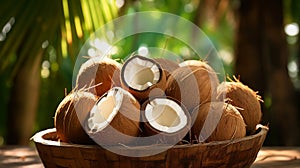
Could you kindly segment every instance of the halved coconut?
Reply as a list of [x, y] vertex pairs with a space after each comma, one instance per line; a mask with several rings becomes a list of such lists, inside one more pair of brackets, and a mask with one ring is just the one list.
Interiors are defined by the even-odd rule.
[[78, 89], [80, 89], [84, 88], [88, 91], [100, 97], [111, 88], [115, 86], [120, 86], [120, 72], [121, 64], [114, 60], [110, 58], [106, 57], [102, 57], [98, 56], [99, 57], [93, 57], [91, 58], [81, 65], [79, 72], [77, 76], [77, 80], [76, 82]]
[[130, 93], [123, 89], [119, 87], [114, 87], [101, 97], [96, 104], [92, 109], [86, 121], [86, 128], [88, 133], [94, 141], [99, 144], [108, 145], [127, 144], [133, 141], [135, 137], [139, 135], [140, 107], [139, 103]]
[[54, 119], [54, 125], [57, 131], [58, 136], [61, 141], [65, 142], [69, 142], [83, 144], [89, 144], [93, 142], [86, 133], [83, 128], [84, 121], [86, 117], [89, 113], [92, 108], [95, 104], [97, 100], [96, 96], [91, 93], [87, 92], [79, 91], [74, 91], [65, 97], [62, 101], [57, 108]]
[[215, 71], [205, 62], [196, 61], [200, 63], [193, 65], [185, 65], [184, 62], [180, 64], [181, 66], [171, 73], [167, 81], [166, 95], [174, 98], [182, 102], [190, 111], [200, 104], [207, 102], [216, 100], [216, 94], [217, 86], [219, 85], [219, 81]]
[[191, 123], [191, 118], [189, 113], [185, 107], [175, 100], [170, 98], [162, 97], [157, 97], [148, 100], [142, 104], [141, 113], [144, 129], [145, 131], [144, 136], [152, 136], [156, 135], [155, 139], [151, 140], [156, 142], [149, 142], [152, 143], [160, 143], [175, 144], [180, 141], [186, 136], [190, 129]]
[[232, 81], [233, 82], [222, 82], [218, 87], [218, 95], [226, 95], [226, 99], [233, 105], [240, 108], [239, 109], [239, 110], [244, 119], [247, 126], [247, 133], [251, 134], [255, 132], [256, 130], [256, 125], [260, 123], [262, 117], [261, 106], [260, 104], [261, 98], [257, 93], [247, 86], [240, 82], [240, 81], [236, 80], [236, 82]]
[[166, 76], [164, 72], [158, 63], [153, 60], [152, 59], [136, 55], [128, 59], [124, 64], [121, 70], [121, 79], [123, 87], [135, 96], [138, 100], [142, 102], [143, 101], [151, 96], [155, 97], [156, 96], [160, 96], [164, 95], [165, 86], [166, 80]]
[[181, 67], [188, 66], [203, 66], [207, 68], [208, 69], [213, 71], [213, 70], [206, 62], [199, 60], [186, 60], [182, 62], [178, 65]]
[[154, 60], [158, 63], [165, 72], [167, 79], [169, 76], [175, 69], [179, 68], [179, 64], [169, 59], [161, 58], [155, 58]]
[[222, 102], [207, 102], [194, 109], [193, 114], [196, 115], [196, 120], [191, 130], [193, 139], [197, 139], [200, 142], [204, 142], [219, 141], [235, 139], [244, 137], [246, 134], [246, 126], [244, 121], [241, 115], [237, 109], [233, 106], [229, 104]]

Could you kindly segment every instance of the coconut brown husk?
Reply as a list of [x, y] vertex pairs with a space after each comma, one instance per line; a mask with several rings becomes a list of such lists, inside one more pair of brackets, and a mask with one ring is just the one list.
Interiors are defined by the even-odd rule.
[[196, 120], [191, 130], [192, 134], [192, 138], [200, 142], [208, 142], [217, 141], [230, 140], [245, 137], [246, 133], [245, 123], [241, 115], [237, 109], [233, 106], [229, 104], [222, 102], [208, 102], [195, 108], [192, 115], [196, 115]]
[[171, 60], [162, 58], [155, 58], [154, 60], [158, 63], [165, 72], [167, 79], [171, 73], [178, 68], [179, 68], [179, 64]]
[[100, 97], [111, 88], [115, 86], [121, 86], [120, 77], [120, 70], [121, 64], [114, 60], [107, 57], [92, 57], [84, 63], [81, 66], [78, 74], [76, 83], [79, 90], [80, 89], [84, 88], [88, 91]]
[[230, 102], [230, 103], [238, 108], [240, 112], [243, 117], [246, 124], [247, 133], [250, 134], [254, 133], [256, 130], [256, 125], [260, 123], [262, 117], [261, 106], [260, 104], [261, 98], [257, 93], [247, 86], [240, 82], [241, 81], [235, 80], [237, 81], [227, 82], [222, 82], [218, 87], [218, 95], [226, 95], [226, 100]]
[[[123, 89], [119, 87], [115, 87], [108, 91], [119, 90], [123, 94], [122, 98], [119, 103], [121, 103], [119, 108], [116, 114], [111, 121], [105, 121], [110, 123], [101, 130], [94, 131], [89, 128], [88, 124], [90, 116], [88, 116], [86, 120], [85, 127], [88, 132], [89, 136], [97, 143], [103, 145], [109, 145], [130, 144], [140, 133], [140, 127], [139, 123], [140, 119], [140, 104], [130, 93]], [[100, 112], [101, 109], [97, 109], [97, 105], [91, 110], [97, 110], [94, 112]], [[99, 98], [98, 102], [103, 98], [107, 96], [107, 93], [100, 98]]]
[[[148, 137], [150, 138], [146, 138], [146, 143], [143, 144], [149, 144], [147, 145], [155, 144], [167, 144], [174, 145], [181, 142], [184, 138], [190, 139], [190, 131], [192, 120], [190, 114], [186, 108], [181, 103], [174, 99], [170, 97], [157, 97], [149, 99], [142, 104], [141, 109], [141, 117], [143, 132], [142, 136], [144, 137]], [[171, 133], [166, 132], [153, 127], [149, 122], [146, 117], [145, 115], [146, 110], [145, 110], [147, 105], [152, 101], [155, 99], [168, 99], [175, 102], [176, 103], [181, 106], [181, 108], [187, 118], [187, 122], [185, 126], [179, 130], [175, 132]]]
[[[137, 55], [136, 55], [126, 60], [121, 70], [121, 81], [122, 87], [126, 90], [127, 90], [133, 95], [135, 96], [140, 103], [142, 103], [150, 97], [157, 97], [162, 96], [165, 94], [166, 82], [166, 75], [165, 71], [161, 68], [160, 64], [159, 64], [152, 59], [144, 57]], [[136, 59], [134, 58], [139, 58], [139, 59], [148, 61], [153, 63], [157, 66], [159, 70], [160, 76], [159, 80], [154, 84], [150, 86], [143, 90], [139, 90], [131, 87], [126, 83], [124, 75], [125, 71], [124, 69], [127, 68], [127, 64], [133, 59]]]
[[89, 92], [77, 91], [78, 92], [73, 92], [66, 96], [62, 101], [57, 108], [54, 119], [54, 125], [57, 131], [58, 136], [61, 141], [82, 144], [89, 144], [93, 143], [93, 142], [86, 133], [83, 128], [83, 124], [86, 117], [96, 102], [96, 96]]
[[219, 81], [215, 71], [205, 62], [198, 61], [196, 62], [201, 62], [196, 65], [188, 65], [182, 66], [173, 71], [167, 81], [166, 95], [174, 98], [178, 100], [184, 104], [190, 111], [200, 104], [207, 102], [216, 100], [216, 91], [218, 84], [219, 86]]

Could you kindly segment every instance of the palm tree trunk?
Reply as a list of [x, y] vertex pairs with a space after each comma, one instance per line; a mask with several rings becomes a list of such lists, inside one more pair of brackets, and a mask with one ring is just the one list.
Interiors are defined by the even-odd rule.
[[285, 37], [283, 30], [283, 0], [268, 0], [264, 1], [254, 0], [241, 0], [241, 6], [239, 10], [240, 14], [239, 23], [239, 28], [237, 36], [236, 53], [236, 73], [241, 76], [242, 81], [259, 92], [259, 93], [265, 97], [270, 96], [272, 103], [269, 109], [264, 109], [264, 121], [270, 124], [270, 132], [266, 142], [267, 144], [288, 145], [297, 145], [299, 137], [298, 134], [299, 124], [297, 120], [297, 114], [298, 110], [296, 100], [295, 90], [289, 77], [287, 68], [288, 56], [288, 50]]
[[40, 68], [43, 51], [41, 49], [37, 56], [33, 59], [27, 60], [15, 76], [10, 99], [9, 104], [7, 130], [7, 144], [13, 144], [26, 145], [30, 142], [30, 138], [32, 134], [35, 122], [36, 111], [37, 111], [39, 101], [40, 75]]
[[239, 17], [238, 21], [238, 25], [235, 54], [236, 58], [235, 70], [237, 75], [241, 75], [241, 80], [247, 84], [252, 88], [259, 91], [260, 94], [264, 94], [266, 79], [264, 75], [266, 74], [266, 69], [263, 65], [262, 36], [263, 38], [262, 31], [262, 22], [260, 18], [262, 14], [261, 5], [261, 1], [257, 0], [241, 0], [241, 5], [239, 11], [238, 17]]
[[271, 112], [274, 116], [273, 121], [276, 125], [281, 134], [276, 138], [281, 139], [281, 143], [284, 145], [299, 145], [299, 135], [298, 131], [299, 127], [298, 117], [297, 114], [299, 110], [297, 106], [296, 95], [295, 89], [293, 85], [289, 76], [287, 67], [289, 55], [288, 49], [286, 41], [286, 37], [284, 33], [284, 28], [283, 22], [284, 18], [283, 13], [283, 0], [269, 0], [264, 2], [265, 15], [264, 20], [265, 25], [264, 30], [265, 37], [264, 50], [268, 56], [268, 57], [271, 62], [270, 76], [270, 80], [267, 82], [270, 88], [270, 92], [272, 97], [272, 105]]
[[[17, 144], [25, 145], [29, 143], [32, 135], [35, 124], [35, 119], [39, 103], [40, 81], [40, 77], [41, 63], [45, 49], [41, 47], [44, 41], [52, 39], [59, 27], [59, 18], [61, 9], [61, 5], [59, 1], [54, 1], [48, 0], [46, 1], [39, 1], [35, 4], [35, 8], [31, 8], [31, 6], [26, 6], [25, 11], [31, 10], [34, 14], [30, 20], [30, 26], [23, 30], [27, 34], [22, 38], [18, 38], [18, 32], [15, 32], [15, 40], [20, 42], [20, 44], [15, 52], [17, 56], [18, 60], [12, 73], [13, 75], [13, 85], [11, 89], [11, 94], [8, 106], [8, 114], [7, 127], [6, 144]], [[20, 17], [15, 20], [29, 19], [25, 17]], [[23, 26], [16, 23], [15, 27], [19, 28]]]

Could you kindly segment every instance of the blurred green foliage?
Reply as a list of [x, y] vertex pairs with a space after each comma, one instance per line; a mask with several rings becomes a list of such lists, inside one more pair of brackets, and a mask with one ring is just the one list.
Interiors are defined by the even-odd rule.
[[[229, 1], [231, 0], [211, 1], [186, 0], [127, 0], [129, 1], [117, 0], [56, 0], [52, 3], [59, 3], [59, 9], [54, 9], [53, 12], [60, 11], [57, 26], [51, 28], [55, 30], [54, 36], [45, 35], [44, 41], [41, 45], [45, 45], [45, 49], [41, 66], [41, 76], [40, 99], [34, 131], [35, 132], [42, 129], [53, 127], [53, 118], [56, 108], [65, 95], [72, 90], [72, 81], [73, 69], [76, 58], [81, 48], [92, 34], [104, 24], [122, 15], [143, 11], [160, 11], [172, 13], [183, 17], [195, 23], [205, 32], [222, 56], [226, 74], [231, 75], [233, 71], [232, 67], [234, 63], [233, 55], [236, 26], [235, 12], [240, 0]], [[6, 40], [0, 41], [0, 81], [0, 137], [5, 135], [7, 130], [6, 126], [7, 108], [12, 85], [13, 73], [17, 71], [16, 66], [21, 66], [20, 57], [16, 55], [18, 47], [29, 41], [18, 41], [18, 36], [23, 35], [31, 20], [42, 15], [52, 16], [48, 13], [39, 13], [35, 0], [17, 2], [17, 0], [3, 0], [6, 2], [1, 2], [0, 11], [0, 26], [2, 29], [11, 18], [15, 18], [15, 22], [22, 22], [22, 25], [17, 27], [12, 26], [12, 31], [20, 31], [14, 34], [14, 37], [9, 37], [9, 32]], [[160, 34], [147, 33], [149, 34], [138, 34], [134, 36], [130, 36], [118, 42], [118, 52], [112, 58], [121, 59], [138, 50], [140, 46], [144, 45], [163, 48], [181, 55], [187, 54], [191, 57], [194, 53], [190, 49], [184, 50], [184, 45], [177, 40]], [[296, 0], [286, 1], [286, 16], [288, 21], [293, 20], [299, 22], [300, 15], [299, 11], [300, 7]], [[19, 16], [25, 14], [18, 11], [25, 11], [28, 16], [19, 20]], [[33, 36], [29, 42], [33, 42], [38, 38]], [[33, 56], [25, 59], [34, 59], [34, 53]], [[186, 34], [186, 30], [179, 30]]]
[[[212, 23], [216, 20], [207, 20], [209, 16], [203, 18], [207, 11], [201, 11], [201, 1], [193, 0], [155, 0], [125, 1], [119, 0], [115, 1], [85, 0], [63, 0], [59, 1], [53, 1], [53, 3], [59, 3], [59, 9], [53, 9], [53, 11], [60, 11], [58, 27], [52, 27], [56, 32], [54, 37], [46, 37], [44, 42], [45, 48], [43, 59], [41, 63], [41, 76], [40, 99], [35, 126], [35, 131], [41, 130], [49, 127], [53, 127], [53, 117], [57, 106], [66, 94], [72, 90], [72, 79], [73, 69], [77, 55], [87, 39], [102, 25], [109, 21], [122, 15], [143, 11], [160, 11], [172, 13], [178, 15], [198, 24], [209, 37], [218, 50], [225, 50], [229, 55], [233, 53], [234, 29], [232, 25], [232, 6], [228, 5], [218, 17], [217, 23]], [[148, 34], [140, 34], [128, 37], [118, 42], [118, 53], [112, 57], [120, 60], [136, 50], [142, 45], [149, 47], [160, 47], [181, 55], [187, 54], [188, 58], [195, 54], [178, 40], [159, 34]], [[12, 83], [13, 74], [11, 72], [16, 70], [15, 66], [19, 64], [20, 57], [15, 54], [18, 47], [11, 43], [13, 49], [9, 51], [9, 56], [5, 57], [2, 56], [1, 67], [2, 70], [0, 75], [1, 83], [0, 110], [0, 136], [3, 136], [7, 130], [6, 126], [7, 106], [9, 100]], [[14, 17], [17, 22], [30, 22], [21, 17], [21, 21], [18, 17], [21, 11], [35, 11], [27, 17], [32, 20], [41, 15], [51, 15], [42, 13], [38, 13], [37, 5], [32, 1], [26, 3], [26, 8], [22, 9], [19, 5], [14, 12], [6, 12], [4, 17], [1, 18], [0, 26], [3, 27], [10, 18]], [[1, 5], [1, 9], [13, 9], [15, 1], [6, 0], [5, 5]], [[231, 69], [232, 61], [225, 65], [225, 70], [228, 74], [232, 73]], [[8, 38], [0, 43], [5, 43], [12, 38]], [[190, 30], [180, 30], [183, 34]], [[200, 14], [203, 21], [197, 20]], [[216, 6], [210, 7], [213, 9], [218, 7], [216, 2]], [[17, 45], [23, 45], [21, 40]], [[25, 4], [25, 0], [18, 4]], [[34, 41], [36, 37], [32, 37], [31, 41]], [[4, 47], [11, 47], [6, 45], [0, 44]]]

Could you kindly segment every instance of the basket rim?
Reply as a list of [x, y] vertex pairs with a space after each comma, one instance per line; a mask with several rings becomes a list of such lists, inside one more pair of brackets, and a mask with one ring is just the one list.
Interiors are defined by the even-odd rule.
[[[188, 144], [176, 145], [171, 148], [186, 148], [200, 146], [208, 146], [223, 145], [235, 143], [238, 143], [242, 141], [246, 141], [249, 140], [266, 135], [269, 129], [268, 126], [263, 126], [265, 125], [258, 124], [257, 127], [257, 131], [255, 134], [246, 136], [242, 138], [232, 140], [218, 141], [210, 142], [206, 143], [190, 144]], [[44, 135], [51, 134], [56, 135], [56, 128], [50, 128], [36, 133], [31, 139], [32, 140], [36, 143], [51, 146], [70, 147], [90, 148], [101, 147], [98, 145], [88, 145], [76, 144], [64, 142], [49, 140], [43, 138]], [[168, 145], [155, 145], [154, 148], [157, 147], [161, 148], [162, 147], [168, 147]], [[136, 147], [133, 148], [139, 148], [143, 149], [143, 146], [140, 146]]]

